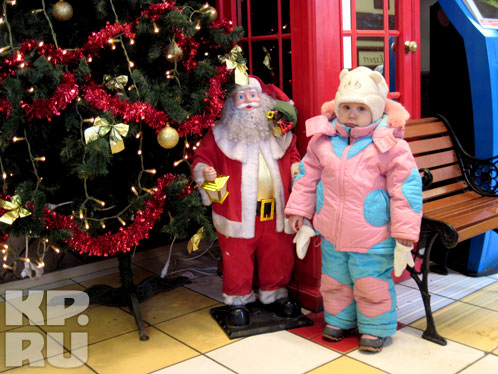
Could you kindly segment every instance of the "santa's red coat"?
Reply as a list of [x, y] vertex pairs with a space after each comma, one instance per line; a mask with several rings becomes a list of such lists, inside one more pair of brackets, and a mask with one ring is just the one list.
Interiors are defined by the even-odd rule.
[[[195, 154], [192, 167], [194, 178], [200, 186], [204, 181], [202, 170], [209, 165], [219, 173], [230, 177], [227, 184], [228, 196], [222, 204], [212, 203], [213, 221], [217, 231], [228, 237], [245, 238], [253, 238], [257, 202], [259, 151], [263, 155], [270, 171], [273, 180], [276, 205], [276, 232], [284, 231], [285, 222], [284, 217], [284, 208], [290, 194], [292, 182], [291, 177], [291, 165], [300, 161], [300, 157], [296, 147], [296, 136], [289, 132], [278, 138], [273, 137], [255, 144], [236, 143], [227, 139], [225, 128], [221, 125], [217, 125], [205, 135]], [[211, 204], [205, 192], [200, 188], [205, 206]], [[288, 227], [286, 232], [291, 233]]]

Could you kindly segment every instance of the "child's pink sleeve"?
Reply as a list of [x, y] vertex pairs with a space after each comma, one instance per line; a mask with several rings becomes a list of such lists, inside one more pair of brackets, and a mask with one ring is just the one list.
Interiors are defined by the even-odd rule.
[[311, 220], [312, 219], [316, 209], [316, 193], [317, 185], [321, 177], [322, 166], [314, 151], [314, 147], [317, 140], [315, 136], [309, 143], [307, 153], [302, 160], [300, 164], [300, 172], [293, 185], [291, 194], [287, 203], [285, 210], [285, 215], [295, 215], [307, 218]]
[[390, 204], [391, 220], [391, 235], [396, 238], [418, 241], [422, 215], [422, 182], [413, 156], [407, 143], [403, 140], [399, 140], [395, 146], [385, 155], [391, 158], [387, 163], [386, 175], [388, 191], [391, 198]]

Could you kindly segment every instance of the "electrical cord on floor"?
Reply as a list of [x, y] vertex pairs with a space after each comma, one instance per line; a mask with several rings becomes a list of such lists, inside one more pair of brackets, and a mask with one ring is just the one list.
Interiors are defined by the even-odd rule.
[[[217, 267], [209, 267], [207, 268], [201, 269], [195, 268], [191, 268], [179, 269], [169, 273], [168, 275], [184, 272], [186, 274], [182, 274], [187, 278], [192, 279], [196, 277], [192, 274], [188, 274], [192, 272], [200, 273], [200, 274], [208, 276], [217, 274]], [[214, 272], [207, 272], [205, 271], [210, 271], [208, 270], [214, 270]]]
[[[184, 272], [191, 271], [199, 273], [205, 275], [215, 275], [216, 273], [217, 267], [212, 267], [201, 269], [192, 268], [184, 269], [179, 269], [169, 273], [168, 272], [171, 261], [171, 257], [174, 244], [176, 240], [176, 237], [174, 237], [170, 245], [169, 250], [168, 257], [164, 266], [161, 272], [161, 278], [165, 278], [169, 274], [174, 274], [180, 272]], [[215, 240], [204, 250], [196, 256], [192, 257], [181, 257], [174, 259], [177, 261], [187, 261], [196, 259], [204, 255], [208, 252], [212, 255], [209, 251], [213, 246], [216, 241]], [[215, 273], [209, 273], [203, 272], [207, 270], [215, 270]], [[194, 276], [190, 276], [192, 277], [187, 277], [190, 279], [194, 278]]]

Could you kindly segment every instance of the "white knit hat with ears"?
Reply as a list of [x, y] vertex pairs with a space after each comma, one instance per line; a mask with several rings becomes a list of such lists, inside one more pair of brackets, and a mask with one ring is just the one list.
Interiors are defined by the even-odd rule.
[[342, 103], [358, 103], [363, 104], [370, 109], [372, 116], [372, 122], [381, 118], [384, 112], [387, 95], [389, 90], [384, 78], [381, 74], [366, 67], [361, 66], [351, 71], [345, 69], [340, 72], [340, 82], [335, 99], [335, 111], [337, 116], [339, 116], [339, 109]]

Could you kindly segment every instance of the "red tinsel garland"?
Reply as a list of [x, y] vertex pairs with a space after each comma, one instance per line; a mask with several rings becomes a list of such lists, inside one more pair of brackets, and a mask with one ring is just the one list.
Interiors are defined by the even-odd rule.
[[63, 76], [61, 83], [55, 90], [51, 98], [34, 100], [32, 104], [26, 103], [24, 101], [20, 101], [20, 107], [24, 110], [27, 120], [31, 122], [34, 118], [41, 119], [45, 119], [50, 122], [55, 115], [60, 115], [60, 111], [64, 110], [70, 102], [76, 98], [78, 94], [78, 86], [76, 83], [76, 79], [74, 75], [66, 72]]
[[168, 121], [168, 117], [166, 113], [153, 108], [150, 104], [141, 102], [129, 102], [123, 101], [118, 94], [111, 95], [104, 90], [103, 86], [90, 81], [82, 90], [82, 97], [88, 102], [91, 107], [104, 111], [111, 111], [114, 117], [123, 119], [127, 123], [142, 121], [154, 129], [158, 132], [164, 127]]
[[206, 109], [204, 114], [194, 116], [183, 123], [179, 133], [182, 137], [185, 134], [194, 134], [201, 135], [203, 129], [213, 126], [216, 119], [219, 115], [224, 105], [224, 100], [227, 93], [222, 89], [222, 85], [227, 81], [229, 73], [223, 64], [223, 66], [218, 67], [218, 74], [210, 79], [210, 86], [206, 95], [205, 102], [206, 100]]
[[69, 230], [72, 234], [72, 238], [66, 240], [67, 244], [82, 254], [85, 253], [90, 255], [107, 256], [130, 251], [133, 246], [138, 245], [141, 240], [147, 238], [150, 231], [153, 227], [155, 223], [162, 215], [164, 202], [166, 198], [165, 190], [177, 176], [170, 173], [158, 178], [154, 194], [145, 202], [146, 208], [142, 211], [137, 211], [135, 219], [126, 229], [121, 227], [119, 231], [115, 233], [109, 233], [94, 237], [81, 230], [79, 225], [75, 221], [73, 216], [65, 216], [46, 209], [44, 217], [47, 230], [62, 229]]
[[181, 10], [180, 9], [175, 7], [175, 2], [173, 1], [170, 2], [166, 1], [162, 2], [164, 3], [155, 4], [151, 4], [148, 9], [142, 11], [141, 16], [146, 17], [144, 18], [149, 18], [154, 22], [158, 20], [166, 11], [171, 10], [175, 10], [175, 9], [181, 12]]
[[196, 55], [200, 44], [192, 38], [188, 38], [181, 30], [177, 30], [175, 33], [176, 42], [179, 47], [183, 50], [190, 50], [187, 59], [183, 62], [184, 68], [185, 66], [187, 72], [189, 73], [195, 68], [197, 64], [195, 60]]
[[11, 108], [12, 108], [9, 100], [5, 98], [0, 98], [0, 112], [4, 114], [6, 118], [9, 118], [11, 110]]

